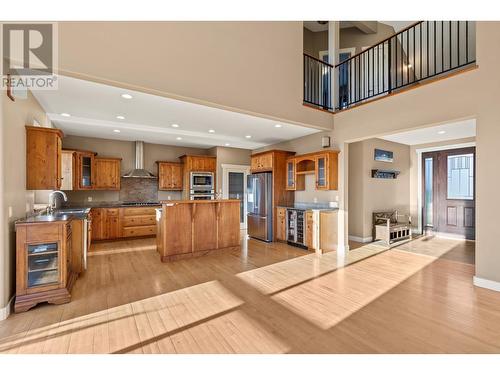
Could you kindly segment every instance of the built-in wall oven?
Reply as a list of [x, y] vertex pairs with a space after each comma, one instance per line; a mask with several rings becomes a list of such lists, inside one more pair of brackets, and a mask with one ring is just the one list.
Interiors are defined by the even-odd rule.
[[298, 246], [306, 249], [305, 242], [304, 230], [305, 224], [305, 211], [300, 209], [287, 209], [286, 224], [286, 230], [287, 242], [291, 245]]
[[189, 192], [190, 200], [211, 200], [215, 199], [214, 180], [214, 173], [210, 172], [190, 172], [190, 190]]
[[210, 172], [190, 172], [190, 190], [214, 190], [214, 173]]

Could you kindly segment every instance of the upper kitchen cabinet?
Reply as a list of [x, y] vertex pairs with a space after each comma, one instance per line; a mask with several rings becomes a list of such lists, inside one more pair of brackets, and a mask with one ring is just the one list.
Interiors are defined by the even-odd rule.
[[216, 172], [216, 156], [186, 155], [180, 156], [180, 158], [184, 166], [184, 172], [192, 172], [190, 171], [199, 172]]
[[259, 172], [272, 171], [274, 165], [273, 161], [273, 157], [275, 150], [266, 152], [254, 154], [251, 157], [251, 173]]
[[94, 183], [93, 188], [100, 190], [120, 190], [121, 167], [121, 158], [108, 158], [94, 157]]
[[57, 129], [40, 127], [26, 126], [26, 148], [27, 152], [26, 173], [26, 190], [55, 190], [60, 189], [62, 180], [62, 142], [63, 132]]
[[62, 182], [60, 188], [62, 190], [73, 190], [74, 186], [74, 176], [73, 172], [75, 169], [75, 151], [69, 150], [62, 150]]
[[334, 151], [328, 150], [294, 156], [287, 159], [286, 170], [286, 190], [305, 190], [305, 175], [314, 175], [315, 179], [315, 188], [318, 190], [338, 190], [338, 151]]
[[94, 171], [95, 165], [94, 160], [96, 153], [88, 151], [76, 151], [75, 154], [74, 186], [74, 190], [88, 190], [93, 189], [95, 175]]
[[182, 176], [183, 170], [181, 163], [171, 162], [158, 161], [158, 186], [159, 190], [183, 190], [183, 180]]
[[316, 182], [316, 189], [321, 190], [338, 190], [338, 151], [328, 151], [326, 152], [319, 153], [316, 156], [315, 170]]

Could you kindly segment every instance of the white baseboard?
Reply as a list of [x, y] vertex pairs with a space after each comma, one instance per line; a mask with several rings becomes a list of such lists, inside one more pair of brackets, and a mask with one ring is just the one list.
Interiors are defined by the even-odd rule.
[[10, 314], [12, 310], [12, 306], [14, 301], [14, 296], [13, 296], [5, 307], [1, 308], [0, 309], [0, 321], [7, 319], [7, 318]]
[[474, 276], [473, 279], [473, 284], [476, 286], [500, 292], [500, 282], [495, 281], [482, 278], [481, 278]]
[[366, 243], [371, 242], [373, 241], [373, 237], [369, 236], [370, 237], [361, 237], [349, 235], [349, 240], [356, 242]]

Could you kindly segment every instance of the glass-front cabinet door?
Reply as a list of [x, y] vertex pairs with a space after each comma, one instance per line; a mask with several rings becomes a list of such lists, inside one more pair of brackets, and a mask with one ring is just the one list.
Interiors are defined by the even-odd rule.
[[327, 155], [321, 155], [316, 157], [316, 164], [315, 168], [316, 172], [316, 188], [319, 189], [328, 189], [327, 167], [328, 157]]
[[296, 189], [295, 168], [295, 161], [293, 160], [289, 160], [291, 161], [287, 161], [287, 180], [286, 189], [289, 190], [294, 190]]

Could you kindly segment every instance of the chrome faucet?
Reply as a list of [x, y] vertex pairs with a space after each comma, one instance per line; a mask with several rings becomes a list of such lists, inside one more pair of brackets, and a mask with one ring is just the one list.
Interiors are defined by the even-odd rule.
[[55, 194], [57, 193], [61, 194], [64, 200], [64, 202], [67, 202], [67, 196], [65, 192], [58, 190], [54, 191], [52, 191], [49, 195], [49, 202], [48, 213], [53, 213], [54, 209], [56, 208], [57, 204], [54, 199]]

